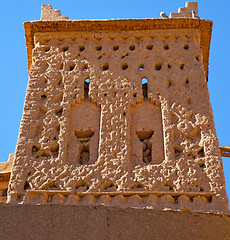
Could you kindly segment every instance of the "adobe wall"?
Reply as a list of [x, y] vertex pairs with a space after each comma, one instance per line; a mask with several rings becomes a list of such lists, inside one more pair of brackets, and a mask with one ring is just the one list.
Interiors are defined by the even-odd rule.
[[9, 182], [11, 174], [12, 166], [14, 158], [14, 153], [11, 153], [9, 156], [8, 160], [9, 161], [0, 163], [0, 203], [6, 203], [7, 199], [7, 194]]
[[[183, 19], [188, 7], [181, 10], [183, 18], [135, 20], [74, 21], [59, 19], [60, 13], [54, 11], [55, 19], [45, 19], [25, 23], [29, 70], [30, 75], [13, 168], [10, 181], [8, 202], [18, 204], [59, 204], [82, 205], [134, 206], [142, 208], [153, 207], [157, 209], [171, 208], [172, 209], [204, 211], [228, 211], [228, 201], [226, 193], [222, 162], [212, 114], [207, 85], [208, 55], [212, 22], [188, 17]], [[52, 11], [49, 6], [48, 12]]]
[[106, 207], [72, 206], [59, 206], [61, 205], [43, 206], [23, 205], [13, 206], [9, 205], [0, 205], [0, 214], [1, 218], [0, 229], [0, 239], [9, 240], [15, 239], [20, 240], [29, 239], [70, 240], [68, 239], [91, 240], [99, 239], [104, 240], [127, 239], [138, 240], [142, 239], [149, 240], [155, 239], [174, 240], [180, 239], [192, 240], [197, 239], [204, 240], [202, 239], [216, 240], [218, 239], [225, 240], [229, 239], [230, 233], [230, 217], [226, 215], [219, 215], [196, 213], [171, 211], [167, 211], [148, 209], [122, 208], [116, 207], [112, 208]]

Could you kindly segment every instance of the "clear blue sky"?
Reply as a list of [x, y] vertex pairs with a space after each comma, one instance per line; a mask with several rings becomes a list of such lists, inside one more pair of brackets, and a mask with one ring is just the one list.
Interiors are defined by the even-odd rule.
[[[1, 107], [0, 128], [0, 162], [7, 161], [9, 153], [14, 152], [17, 140], [19, 127], [21, 118], [28, 79], [27, 70], [27, 61], [24, 34], [23, 21], [40, 20], [41, 4], [52, 4], [53, 8], [61, 10], [63, 16], [67, 16], [71, 19], [104, 19], [127, 18], [158, 18], [161, 11], [168, 13], [177, 12], [178, 8], [185, 6], [185, 0], [145, 0], [141, 1], [133, 0], [119, 0], [115, 1], [101, 0], [90, 0], [84, 1], [64, 0], [39, 1], [23, 0], [21, 1], [2, 1], [0, 19], [1, 23], [0, 28], [1, 35], [0, 42], [0, 49], [1, 55], [0, 62], [1, 76], [0, 87], [1, 91], [0, 98]], [[230, 64], [228, 58], [230, 55], [230, 48], [229, 44], [230, 34], [229, 15], [230, 5], [230, 1], [224, 0], [215, 1], [213, 0], [198, 0], [199, 16], [204, 19], [212, 20], [214, 24], [210, 51], [209, 72], [209, 88], [218, 138], [221, 145], [230, 145], [230, 85], [229, 76]], [[228, 195], [230, 196], [230, 158], [223, 158], [224, 168], [227, 186]]]

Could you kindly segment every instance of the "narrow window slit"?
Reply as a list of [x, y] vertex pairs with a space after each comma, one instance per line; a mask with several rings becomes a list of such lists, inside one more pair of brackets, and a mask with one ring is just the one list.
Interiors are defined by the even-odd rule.
[[144, 100], [148, 100], [148, 79], [146, 78], [142, 78], [142, 92], [144, 99]]
[[88, 99], [89, 89], [90, 80], [88, 77], [86, 80], [85, 78], [84, 85], [84, 98], [87, 99]]

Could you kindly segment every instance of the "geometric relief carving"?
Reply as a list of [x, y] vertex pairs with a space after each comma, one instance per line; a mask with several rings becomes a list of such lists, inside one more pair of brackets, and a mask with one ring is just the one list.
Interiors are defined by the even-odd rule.
[[188, 108], [184, 107], [177, 103], [174, 103], [172, 106], [171, 111], [178, 119], [177, 123], [174, 124], [173, 131], [173, 136], [174, 154], [175, 158], [179, 158], [183, 155], [189, 156], [194, 158], [194, 159], [198, 157], [204, 157], [205, 153], [204, 152], [204, 147], [200, 144], [201, 138], [201, 134], [200, 127], [196, 125], [196, 124], [193, 119], [193, 111], [189, 110]]
[[91, 164], [96, 162], [98, 156], [99, 134], [100, 113], [100, 109], [89, 101], [87, 99], [81, 103], [75, 106], [70, 108], [69, 132], [68, 147], [68, 162], [79, 165]]
[[[34, 60], [30, 69], [30, 79], [16, 154], [8, 195], [9, 202], [34, 202], [29, 198], [36, 196], [42, 200], [48, 198], [47, 203], [59, 203], [91, 205], [95, 203], [143, 206], [169, 207], [176, 209], [180, 206], [187, 208], [193, 205], [195, 209], [200, 209], [199, 200], [213, 204], [209, 200], [213, 195], [213, 202], [226, 198], [221, 160], [216, 151], [218, 148], [205, 80], [205, 75], [203, 63], [207, 64], [211, 25], [209, 21], [190, 19], [178, 19], [164, 20], [157, 19], [149, 21], [135, 20], [111, 20], [100, 22], [36, 22], [26, 23], [26, 30], [29, 62]], [[29, 173], [26, 166], [30, 166], [34, 169]], [[33, 42], [35, 46], [31, 57]], [[163, 161], [167, 153], [167, 161]], [[100, 143], [100, 157], [98, 155]], [[215, 192], [219, 194], [219, 199]]]
[[140, 163], [160, 164], [164, 159], [163, 129], [162, 122], [161, 110], [160, 106], [154, 105], [147, 101], [143, 101], [141, 104], [135, 107], [132, 107], [131, 114], [131, 141], [132, 149], [131, 158], [132, 162], [142, 164]]

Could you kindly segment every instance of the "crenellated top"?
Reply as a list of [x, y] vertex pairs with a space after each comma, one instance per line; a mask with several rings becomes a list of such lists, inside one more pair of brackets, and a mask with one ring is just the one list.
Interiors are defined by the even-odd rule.
[[52, 9], [52, 6], [49, 4], [45, 4], [47, 5], [42, 5], [41, 16], [41, 21], [54, 21], [69, 20], [69, 18], [65, 16], [61, 16], [61, 14], [60, 10]]
[[198, 7], [197, 2], [192, 2], [188, 1], [188, 3], [187, 1], [185, 7], [183, 7], [179, 8], [177, 13], [170, 13], [170, 18], [198, 18]]
[[206, 79], [208, 79], [209, 52], [212, 28], [212, 21], [204, 20], [199, 19], [197, 2], [186, 2], [186, 6], [182, 8], [179, 8], [178, 13], [171, 13], [170, 18], [158, 19], [125, 19], [103, 20], [71, 20], [67, 17], [61, 16], [61, 12], [52, 8], [51, 4], [42, 5], [41, 20], [37, 21], [25, 22], [24, 24], [26, 41], [28, 65], [28, 70], [29, 72], [32, 62], [32, 51], [35, 45], [34, 38], [35, 33], [44, 32], [85, 32], [89, 31], [93, 32], [110, 31], [119, 31], [162, 30], [194, 29], [199, 31], [200, 35], [199, 43], [203, 53], [203, 63], [206, 74]]

